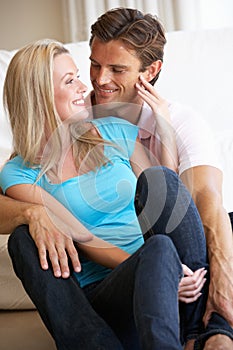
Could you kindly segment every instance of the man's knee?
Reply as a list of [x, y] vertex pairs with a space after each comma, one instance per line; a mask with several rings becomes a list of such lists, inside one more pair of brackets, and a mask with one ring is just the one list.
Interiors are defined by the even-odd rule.
[[152, 179], [157, 178], [159, 179], [165, 177], [173, 178], [177, 179], [178, 177], [178, 175], [172, 170], [164, 166], [152, 166], [154, 167], [150, 167], [144, 170], [139, 177], [139, 180], [142, 174], [143, 176], [143, 173], [148, 180], [154, 180]]
[[150, 191], [157, 192], [162, 193], [160, 192], [167, 193], [172, 187], [173, 191], [178, 188], [180, 181], [179, 177], [175, 172], [168, 168], [161, 166], [156, 166], [145, 169], [140, 175], [137, 182], [137, 189], [138, 191], [142, 191], [142, 190], [146, 192]]
[[[166, 216], [171, 214], [172, 209], [175, 205], [178, 196], [183, 196], [182, 186], [180, 187], [181, 182], [178, 177], [176, 173], [165, 167], [159, 166], [149, 168], [142, 172], [138, 180], [137, 184], [135, 200], [135, 206], [138, 217], [141, 215], [142, 219], [139, 218], [140, 223], [145, 222], [143, 223], [147, 226], [142, 229], [147, 230], [149, 229], [148, 224], [151, 228], [157, 220], [160, 218], [162, 213], [166, 213]], [[169, 214], [167, 211], [169, 208]], [[146, 221], [148, 221], [147, 225]]]

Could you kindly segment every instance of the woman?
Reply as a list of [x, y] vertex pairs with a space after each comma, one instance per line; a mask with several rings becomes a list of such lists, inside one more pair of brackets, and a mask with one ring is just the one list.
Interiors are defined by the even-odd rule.
[[[122, 338], [122, 329], [129, 334], [136, 328], [137, 332], [134, 339], [142, 349], [182, 349], [179, 331], [180, 322], [178, 304], [178, 297], [187, 303], [182, 305], [181, 317], [186, 323], [183, 335], [188, 347], [202, 330], [202, 319], [207, 289], [204, 277], [207, 266], [204, 235], [200, 219], [193, 203], [187, 192], [183, 189], [187, 203], [187, 213], [176, 228], [166, 235], [163, 228], [144, 242], [134, 207], [134, 196], [137, 178], [150, 164], [144, 151], [137, 139], [138, 128], [125, 121], [112, 117], [85, 122], [88, 115], [83, 99], [86, 88], [77, 77], [78, 71], [68, 51], [59, 43], [45, 40], [27, 46], [16, 53], [8, 68], [4, 89], [4, 101], [9, 112], [14, 144], [14, 154], [1, 173], [1, 186], [7, 195], [16, 199], [44, 205], [58, 225], [66, 232], [77, 242], [83, 267], [79, 273], [74, 272], [74, 278], [79, 282], [71, 286], [68, 294], [64, 281], [48, 284], [49, 278], [32, 264], [33, 253], [29, 247], [28, 255], [24, 256], [24, 269], [18, 269], [19, 258], [17, 249], [12, 248], [11, 253], [16, 272], [23, 282], [25, 288], [37, 307], [46, 325], [53, 336], [59, 349], [110, 349], [132, 348], [132, 339]], [[186, 266], [182, 267], [181, 262], [193, 269], [198, 287], [194, 288], [188, 277], [179, 284], [184, 272], [190, 273]], [[187, 236], [184, 242], [176, 243], [177, 229], [181, 238]], [[164, 152], [165, 165], [171, 164], [169, 156]], [[84, 327], [76, 320], [80, 317], [87, 322]], [[45, 292], [38, 296], [38, 282]], [[58, 311], [62, 321], [55, 317], [54, 308]], [[189, 296], [189, 290], [194, 291], [194, 296]], [[145, 81], [143, 87], [149, 89]], [[71, 301], [73, 310], [68, 306]], [[80, 287], [85, 292], [80, 294]], [[142, 88], [139, 93], [144, 96]], [[153, 97], [151, 103], [153, 109]]]

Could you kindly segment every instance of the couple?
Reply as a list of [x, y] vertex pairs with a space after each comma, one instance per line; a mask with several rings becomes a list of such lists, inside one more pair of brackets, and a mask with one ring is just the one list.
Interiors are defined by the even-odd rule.
[[[16, 271], [24, 283], [26, 289], [38, 308], [43, 319], [57, 343], [58, 348], [69, 348], [67, 344], [82, 348], [95, 348], [90, 343], [99, 344], [103, 341], [105, 347], [126, 348], [131, 346], [132, 337], [126, 338], [136, 330], [142, 348], [180, 349], [177, 298], [192, 300], [187, 295], [192, 278], [186, 277], [180, 281], [182, 273], [191, 274], [186, 265], [182, 267], [181, 262], [195, 270], [193, 278], [203, 290], [195, 289], [195, 303], [182, 304], [180, 312], [182, 321], [185, 316], [188, 327], [183, 327], [187, 350], [193, 346], [190, 339], [195, 338], [202, 325], [200, 321], [205, 310], [207, 287], [204, 278], [205, 271], [199, 268], [207, 266], [202, 228], [196, 209], [187, 192], [173, 173], [164, 168], [149, 168], [153, 159], [148, 160], [141, 145], [137, 142], [138, 128], [114, 118], [98, 119], [86, 124], [90, 127], [80, 133], [80, 124], [65, 122], [61, 132], [69, 136], [73, 146], [66, 149], [61, 140], [61, 134], [54, 129], [78, 110], [80, 118], [86, 118], [87, 114], [81, 102], [85, 88], [76, 77], [77, 69], [73, 68], [64, 76], [63, 68], [67, 66], [68, 56], [65, 52], [54, 56], [53, 81], [49, 72], [46, 77], [50, 84], [44, 90], [44, 99], [32, 101], [32, 97], [40, 98], [35, 81], [25, 75], [24, 84], [19, 91], [20, 80], [15, 79], [15, 90], [9, 85], [9, 94], [5, 88], [5, 100], [12, 122], [16, 153], [22, 157], [13, 158], [7, 165], [1, 176], [2, 186], [8, 195], [25, 202], [38, 203], [33, 205], [11, 201], [7, 198], [0, 197], [6, 214], [5, 224], [9, 231], [19, 224], [27, 223], [39, 250], [40, 261], [43, 268], [47, 268], [46, 250], [48, 250], [52, 267], [45, 272], [39, 269], [36, 259], [36, 250], [28, 236], [21, 233], [27, 228], [22, 227], [11, 236], [10, 248]], [[91, 53], [91, 77], [95, 91], [91, 97], [93, 105], [109, 102], [132, 102], [137, 105], [147, 107], [129, 121], [140, 124], [139, 135], [149, 150], [158, 146], [161, 163], [174, 170], [180, 167], [184, 156], [178, 151], [177, 159], [174, 134], [169, 122], [174, 107], [168, 112], [167, 103], [157, 95], [147, 82], [154, 82], [158, 76], [162, 63], [165, 37], [158, 21], [148, 14], [144, 16], [136, 10], [119, 9], [105, 14], [92, 26]], [[116, 215], [117, 195], [113, 193], [99, 204], [104, 206], [99, 217], [93, 216], [101, 210], [91, 200], [89, 176], [93, 175], [98, 190], [109, 190], [107, 183], [114, 178], [118, 182], [123, 175], [119, 168], [123, 165], [138, 177], [135, 204], [141, 228], [147, 239], [144, 245], [132, 203], [136, 185], [135, 177], [126, 172], [127, 192], [122, 181], [123, 207], [125, 211], [115, 218], [116, 226], [112, 227], [113, 220], [109, 215], [109, 198], [113, 207], [110, 213]], [[48, 191], [77, 215], [80, 235], [72, 238], [77, 239], [82, 261], [82, 271], [71, 239], [59, 234], [49, 221], [41, 202], [42, 187], [46, 190], [43, 195], [46, 204], [59, 207], [58, 213], [63, 215], [63, 209], [47, 195]], [[22, 131], [19, 124], [22, 112], [16, 111], [17, 101], [15, 94], [21, 93], [28, 110], [27, 101], [23, 94], [25, 90], [31, 92], [30, 101], [38, 108], [32, 110], [34, 133], [28, 127], [28, 136], [21, 142]], [[231, 330], [215, 312], [212, 317], [206, 330], [196, 344], [204, 343], [213, 328], [222, 329], [224, 344], [231, 346]], [[194, 180], [197, 171], [201, 172], [198, 181], [194, 181], [194, 197], [197, 201], [202, 219], [207, 225], [210, 215], [205, 214], [204, 202], [200, 203], [198, 195], [200, 181], [212, 167], [199, 167], [193, 160]], [[185, 217], [166, 235], [166, 226], [175, 203], [178, 190], [184, 203], [182, 208], [176, 205], [176, 214]], [[69, 199], [75, 192], [66, 192], [65, 184], [71, 185], [73, 177], [77, 180], [78, 199], [84, 197], [76, 213], [74, 203]], [[146, 122], [151, 117], [156, 118], [156, 132], [160, 135], [160, 144], [155, 136], [148, 137]], [[132, 25], [132, 32], [123, 30], [118, 34], [110, 32], [112, 27], [106, 26], [106, 22], [113, 23], [112, 18], [122, 27]], [[77, 274], [66, 280], [53, 278], [52, 273], [66, 278], [69, 274], [66, 251]], [[162, 183], [166, 184], [168, 195], [164, 201], [164, 207], [159, 216], [156, 212], [163, 188]], [[21, 207], [10, 228], [6, 221], [10, 216], [8, 208]], [[49, 71], [49, 63], [42, 61], [37, 69], [31, 66], [32, 74], [38, 76], [42, 69]], [[106, 212], [106, 222], [109, 226], [108, 232], [101, 227], [96, 227], [96, 220], [103, 220], [102, 214]], [[53, 133], [55, 137], [49, 143], [50, 151], [41, 157], [41, 148]], [[142, 44], [149, 29], [154, 29], [145, 50]], [[142, 34], [142, 42], [133, 47], [133, 40], [140, 40], [140, 36], [134, 37], [135, 28]], [[228, 221], [221, 209], [223, 228], [228, 233]], [[183, 165], [181, 177], [187, 183], [189, 171]], [[29, 48], [19, 52], [28, 64]], [[57, 158], [62, 153], [65, 166], [57, 167]], [[43, 298], [38, 290], [36, 281], [40, 281], [44, 289]], [[195, 242], [183, 242], [191, 226], [190, 236]], [[214, 253], [210, 249], [210, 260], [217, 269]], [[109, 38], [103, 40], [101, 28], [105, 28]], [[216, 220], [206, 226], [208, 230], [219, 224]], [[116, 171], [116, 177], [104, 175], [109, 171]], [[24, 159], [29, 164], [38, 166], [30, 169], [23, 163]], [[106, 115], [116, 115], [116, 111], [107, 109]], [[149, 197], [157, 203], [153, 207], [147, 196], [149, 187]], [[119, 230], [117, 240], [109, 234]], [[107, 239], [110, 246], [100, 240], [96, 236]], [[213, 247], [207, 232], [207, 244]], [[95, 117], [103, 112], [94, 109]], [[93, 213], [88, 211], [85, 205], [89, 204]], [[88, 163], [83, 162], [88, 151]], [[86, 226], [96, 237], [86, 232]], [[113, 329], [122, 343], [112, 334]], [[160, 318], [157, 327], [155, 315]], [[77, 287], [76, 278], [83, 288]], [[53, 232], [43, 231], [45, 226]], [[47, 43], [37, 45], [42, 49]], [[31, 115], [27, 113], [21, 117], [27, 118]], [[45, 97], [51, 98], [45, 105]], [[39, 160], [44, 160], [38, 169]], [[205, 347], [212, 342], [210, 337]], [[148, 309], [153, 317], [148, 317]], [[52, 160], [47, 154], [53, 154]], [[37, 180], [37, 186], [31, 186]], [[62, 319], [58, 320], [57, 312]], [[114, 269], [111, 273], [107, 268]], [[147, 118], [141, 119], [147, 113]], [[136, 334], [133, 339], [137, 342]], [[94, 222], [89, 221], [92, 216]], [[152, 331], [159, 328], [159, 332]]]

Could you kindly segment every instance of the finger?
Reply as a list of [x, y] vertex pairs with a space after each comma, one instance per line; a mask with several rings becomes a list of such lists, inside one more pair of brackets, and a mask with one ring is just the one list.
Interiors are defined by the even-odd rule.
[[58, 263], [60, 267], [61, 275], [61, 277], [66, 278], [68, 278], [70, 275], [70, 270], [68, 261], [68, 257], [65, 249], [63, 248], [65, 247], [58, 247], [60, 246], [56, 247], [57, 251], [58, 259]]
[[41, 267], [43, 270], [47, 270], [48, 269], [48, 265], [47, 254], [46, 244], [43, 239], [42, 236], [37, 234], [36, 230], [33, 231], [35, 239], [31, 234], [32, 238], [33, 238], [38, 250], [39, 258]]
[[159, 100], [153, 95], [152, 94], [152, 93], [146, 90], [145, 90], [138, 85], [140, 84], [136, 84], [136, 86], [138, 89], [138, 95], [148, 104], [153, 108], [156, 108], [159, 103]]
[[180, 283], [181, 286], [189, 285], [193, 285], [192, 286], [201, 282], [202, 278], [203, 279], [207, 272], [204, 268], [203, 268], [196, 270], [191, 276], [187, 276], [183, 277]]
[[205, 274], [203, 274], [196, 280], [194, 280], [193, 277], [184, 277], [181, 281], [179, 285], [179, 290], [180, 292], [187, 291], [195, 291], [195, 290], [199, 291], [201, 290], [203, 286], [206, 281]]
[[147, 89], [146, 88], [146, 87], [139, 84], [139, 83], [135, 83], [137, 84], [135, 85], [138, 91], [138, 94], [139, 92], [142, 96], [146, 96], [151, 98], [152, 96], [155, 100], [156, 98], [154, 91]]
[[193, 288], [190, 288], [190, 286], [186, 287], [183, 287], [179, 288], [179, 293], [183, 295], [181, 296], [190, 296], [190, 297], [194, 296], [200, 292], [201, 292], [202, 289], [206, 281], [206, 279], [203, 279], [199, 285], [197, 286], [193, 286]]
[[45, 247], [44, 245], [42, 246], [37, 246], [38, 250], [40, 263], [41, 267], [43, 270], [47, 270], [48, 269], [47, 252]]
[[186, 303], [186, 304], [191, 303], [197, 300], [202, 294], [203, 293], [199, 293], [193, 297], [189, 297], [179, 296], [179, 301]]
[[68, 243], [66, 250], [67, 248], [67, 253], [71, 260], [71, 262], [75, 272], [80, 272], [81, 270], [81, 265], [79, 259], [78, 253], [76, 249], [72, 240]]
[[140, 75], [139, 80], [140, 78], [140, 81], [146, 90], [147, 90], [157, 98], [159, 99], [161, 98], [159, 94], [158, 94], [154, 88], [143, 76], [144, 75]]
[[184, 275], [188, 276], [192, 276], [194, 273], [187, 265], [183, 264], [182, 263], [183, 271]]
[[181, 281], [179, 285], [179, 292], [182, 293], [189, 293], [189, 292], [193, 293], [201, 291], [202, 287], [203, 288], [205, 281], [206, 283], [206, 278], [203, 277], [205, 276], [201, 276], [197, 281], [193, 280], [192, 277], [184, 277]]
[[48, 250], [49, 256], [53, 271], [55, 277], [61, 277], [62, 273], [61, 272], [60, 264], [59, 263], [58, 254], [55, 248], [54, 247], [50, 247]]

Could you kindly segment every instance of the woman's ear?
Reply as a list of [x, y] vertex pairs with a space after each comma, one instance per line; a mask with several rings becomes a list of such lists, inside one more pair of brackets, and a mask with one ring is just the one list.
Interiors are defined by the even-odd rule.
[[154, 79], [157, 75], [161, 69], [163, 64], [161, 60], [155, 60], [151, 65], [147, 67], [145, 72], [142, 73], [144, 78], [149, 82], [150, 81]]

